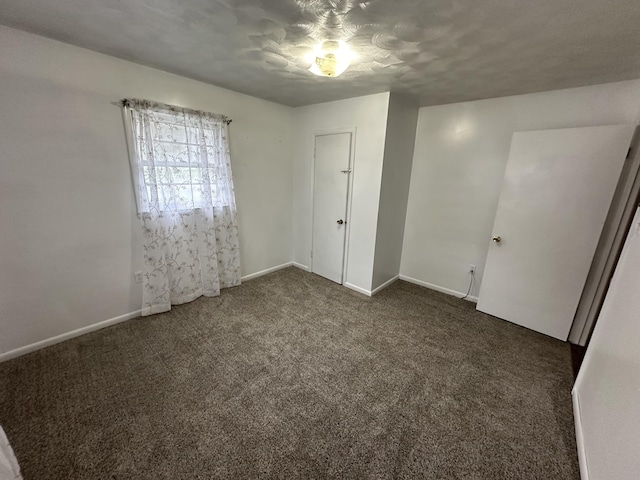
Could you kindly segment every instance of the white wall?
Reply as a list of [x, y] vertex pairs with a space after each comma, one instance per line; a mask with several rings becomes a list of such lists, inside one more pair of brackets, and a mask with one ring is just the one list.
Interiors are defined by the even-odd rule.
[[[402, 206], [402, 181], [407, 164], [383, 173], [385, 142], [390, 93], [380, 94], [293, 109], [5, 27], [0, 27], [0, 224], [0, 353], [140, 309], [140, 286], [133, 283], [133, 272], [141, 267], [139, 227], [135, 216], [121, 113], [115, 102], [124, 97], [139, 97], [231, 115], [231, 151], [239, 214], [242, 273], [247, 275], [291, 261], [310, 265], [312, 204], [311, 165], [314, 131], [356, 127], [353, 197], [346, 282], [368, 291], [395, 273], [398, 235], [387, 238], [385, 225]], [[512, 132], [521, 130], [636, 122], [640, 107], [640, 80], [420, 109], [407, 210], [400, 274], [460, 292], [466, 289], [468, 263], [476, 264], [481, 277]], [[411, 142], [401, 140], [397, 148], [409, 150]]]
[[637, 289], [640, 284], [640, 209], [633, 223], [592, 337], [573, 392], [579, 455], [583, 479], [598, 480], [630, 480], [640, 478], [640, 457], [637, 452], [640, 441], [640, 351], [639, 347], [640, 331], [640, 296]]
[[389, 92], [356, 98], [296, 108], [294, 112], [294, 231], [294, 262], [308, 267], [310, 263], [312, 221], [312, 161], [314, 142], [314, 133], [339, 128], [356, 128], [355, 160], [353, 164], [353, 186], [348, 255], [348, 268], [345, 282], [365, 290], [371, 290], [379, 198], [389, 97]]
[[227, 114], [234, 120], [230, 128], [232, 161], [238, 207], [242, 274], [246, 275], [291, 261], [292, 201], [291, 122], [293, 109], [1, 26], [0, 31], [0, 257], [0, 353], [140, 309], [141, 288], [133, 282], [133, 271], [141, 269], [139, 224], [135, 218], [126, 146], [120, 108], [113, 103], [125, 97], [137, 97]]
[[640, 111], [640, 80], [431, 107], [420, 108], [411, 179], [401, 269], [401, 275], [457, 292], [466, 292], [469, 280], [468, 271], [470, 263], [477, 266], [476, 283], [470, 295], [477, 295], [489, 245], [494, 218], [513, 132], [518, 131], [626, 123], [637, 123]]
[[389, 100], [389, 104], [379, 205], [372, 288], [376, 289], [399, 275], [411, 172], [414, 150], [418, 110], [415, 102], [392, 93]]

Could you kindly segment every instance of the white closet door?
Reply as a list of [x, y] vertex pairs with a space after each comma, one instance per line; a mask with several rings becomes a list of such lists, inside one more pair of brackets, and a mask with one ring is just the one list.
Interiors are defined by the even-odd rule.
[[351, 145], [351, 133], [338, 133], [315, 136], [314, 173], [313, 228], [312, 271], [335, 282], [342, 284], [343, 280], [343, 272], [346, 225], [346, 216]]
[[494, 225], [493, 232], [477, 306], [479, 310], [559, 339], [566, 340], [635, 128], [629, 125], [616, 125], [514, 133]]

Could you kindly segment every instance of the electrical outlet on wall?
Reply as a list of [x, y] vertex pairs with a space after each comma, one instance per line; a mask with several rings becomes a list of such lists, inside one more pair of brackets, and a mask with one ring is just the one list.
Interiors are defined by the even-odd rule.
[[141, 271], [136, 271], [134, 274], [134, 278], [136, 283], [142, 283], [143, 281], [143, 272]]
[[469, 267], [469, 273], [474, 274], [475, 274], [476, 270], [476, 266], [472, 264]]

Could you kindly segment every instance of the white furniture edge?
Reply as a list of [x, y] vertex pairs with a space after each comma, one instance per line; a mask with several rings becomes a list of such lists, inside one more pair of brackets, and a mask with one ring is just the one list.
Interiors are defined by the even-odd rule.
[[572, 399], [574, 415], [575, 432], [576, 436], [576, 442], [581, 480], [589, 480], [589, 475], [583, 434], [579, 400], [576, 386], [578, 382], [577, 380], [572, 391]]
[[0, 427], [0, 478], [3, 480], [21, 480], [23, 479], [17, 459], [4, 430]]

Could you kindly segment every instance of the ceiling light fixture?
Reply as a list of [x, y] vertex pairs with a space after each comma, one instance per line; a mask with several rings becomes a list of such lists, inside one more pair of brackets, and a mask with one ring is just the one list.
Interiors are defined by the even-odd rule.
[[336, 77], [343, 73], [349, 66], [353, 56], [351, 50], [345, 42], [341, 41], [329, 40], [317, 45], [313, 53], [313, 56], [309, 70], [316, 75], [327, 77]]

